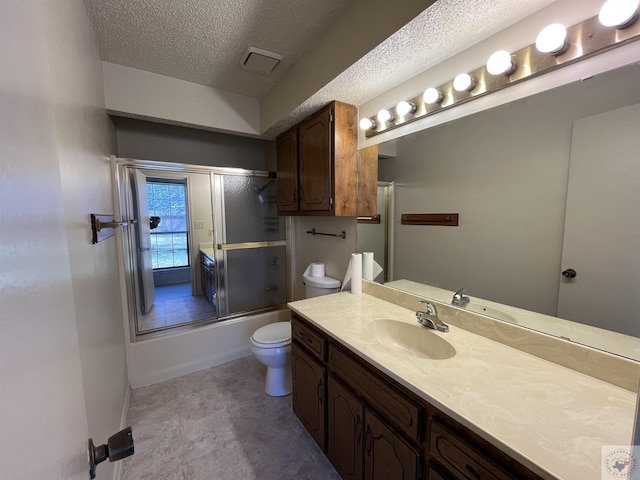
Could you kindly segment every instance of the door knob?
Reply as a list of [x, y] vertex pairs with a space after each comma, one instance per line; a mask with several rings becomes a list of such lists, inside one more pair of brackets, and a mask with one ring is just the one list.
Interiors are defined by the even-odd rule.
[[577, 276], [577, 272], [573, 269], [567, 269], [562, 272], [562, 276], [569, 279], [574, 278]]

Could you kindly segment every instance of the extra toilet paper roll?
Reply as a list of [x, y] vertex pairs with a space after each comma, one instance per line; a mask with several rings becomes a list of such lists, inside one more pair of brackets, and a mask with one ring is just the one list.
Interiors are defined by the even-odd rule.
[[383, 270], [381, 266], [375, 261], [373, 252], [364, 252], [362, 255], [362, 277], [364, 280], [373, 281]]
[[307, 268], [302, 275], [316, 277], [321, 277], [325, 276], [325, 264], [321, 262], [312, 262]]
[[362, 294], [362, 254], [358, 253], [353, 253], [350, 260], [341, 290], [345, 289], [347, 284], [350, 284], [352, 294]]

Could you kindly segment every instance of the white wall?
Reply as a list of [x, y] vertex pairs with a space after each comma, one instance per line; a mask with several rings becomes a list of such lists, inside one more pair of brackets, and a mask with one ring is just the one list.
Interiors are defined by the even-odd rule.
[[[380, 179], [396, 181], [395, 279], [406, 278], [455, 291], [465, 286], [471, 295], [552, 315], [556, 312], [571, 143], [572, 122], [577, 119], [640, 101], [640, 66], [634, 65], [621, 72], [612, 72], [426, 130], [397, 140], [397, 158], [380, 161]], [[400, 225], [400, 214], [405, 213], [447, 213], [460, 212], [460, 227]]]
[[110, 111], [140, 118], [152, 118], [179, 124], [200, 126], [223, 132], [227, 131], [250, 136], [259, 136], [259, 99], [236, 94], [149, 72], [107, 62], [103, 62], [106, 108]]
[[[291, 247], [292, 251], [292, 259], [290, 269], [293, 282], [293, 300], [305, 299], [305, 288], [302, 275], [309, 264], [313, 262], [325, 262], [325, 275], [338, 279], [342, 282], [346, 273], [351, 254], [356, 252], [356, 217], [300, 217], [292, 217]], [[306, 232], [315, 228], [319, 232], [337, 234], [346, 231], [346, 239], [334, 237], [307, 234]]]
[[[1, 0], [0, 5], [1, 82], [0, 129], [0, 246], [0, 302], [3, 311], [0, 326], [0, 379], [1, 383], [0, 436], [0, 462], [3, 479], [85, 479], [88, 475], [85, 443], [90, 435], [100, 444], [120, 427], [127, 386], [117, 273], [115, 237], [92, 247], [88, 219], [89, 213], [111, 213], [112, 207], [108, 156], [112, 138], [104, 108], [101, 67], [92, 31], [81, 0], [58, 2]], [[113, 478], [115, 464], [101, 464], [97, 478]]]

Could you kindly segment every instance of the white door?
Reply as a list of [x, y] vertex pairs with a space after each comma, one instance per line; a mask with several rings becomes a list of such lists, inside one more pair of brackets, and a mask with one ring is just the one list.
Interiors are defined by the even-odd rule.
[[577, 273], [574, 278], [562, 277], [559, 291], [558, 316], [564, 318], [635, 336], [640, 336], [640, 103], [578, 120], [574, 122], [562, 262], [562, 272], [572, 269]]
[[132, 180], [132, 187], [134, 191], [136, 214], [136, 241], [138, 276], [141, 304], [141, 309], [143, 313], [148, 313], [154, 304], [155, 296], [151, 247], [151, 235], [149, 209], [148, 205], [147, 178], [141, 171], [135, 169], [135, 176]]

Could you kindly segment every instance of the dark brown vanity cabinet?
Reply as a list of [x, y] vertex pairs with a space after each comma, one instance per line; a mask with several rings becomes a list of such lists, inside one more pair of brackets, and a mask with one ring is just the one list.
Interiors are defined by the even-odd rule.
[[536, 475], [476, 434], [452, 419], [305, 321], [294, 314], [292, 318], [293, 388], [293, 409], [301, 422], [324, 451], [338, 473], [346, 480], [541, 480]]
[[295, 343], [292, 343], [292, 371], [293, 393], [293, 411], [312, 437], [322, 450], [326, 452], [326, 369]]
[[331, 375], [328, 377], [328, 401], [327, 456], [343, 480], [376, 479], [392, 479], [405, 480], [418, 478], [419, 464], [419, 452], [406, 442], [370, 409], [366, 407], [365, 403]]
[[[374, 378], [346, 354], [331, 344], [314, 328], [294, 317], [292, 321], [293, 403], [294, 411], [302, 423], [325, 453], [343, 479], [372, 479], [417, 480], [420, 468], [420, 455], [418, 449], [402, 438], [382, 415], [390, 413], [395, 416], [399, 402], [395, 401], [393, 392], [380, 390], [385, 388], [378, 378]], [[368, 390], [365, 396], [353, 392], [354, 385], [342, 376], [350, 376], [355, 384]], [[382, 397], [370, 403], [377, 406], [377, 412], [367, 400], [378, 396]], [[416, 432], [419, 425], [417, 416], [412, 422]], [[405, 423], [406, 415], [400, 414], [400, 423]]]
[[[372, 155], [364, 156], [357, 155], [357, 110], [354, 106], [338, 102], [333, 102], [276, 138], [278, 192], [278, 211], [280, 215], [324, 215], [341, 216], [372, 215], [376, 214], [377, 165], [377, 147], [375, 147], [375, 159]], [[359, 196], [364, 200], [358, 205]], [[359, 186], [358, 181], [359, 175], [362, 179]], [[372, 182], [370, 178], [375, 178], [376, 182]]]
[[215, 263], [213, 259], [201, 252], [200, 257], [201, 262], [200, 266], [201, 274], [201, 281], [203, 294], [209, 303], [215, 307], [216, 305], [216, 284]]

